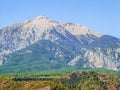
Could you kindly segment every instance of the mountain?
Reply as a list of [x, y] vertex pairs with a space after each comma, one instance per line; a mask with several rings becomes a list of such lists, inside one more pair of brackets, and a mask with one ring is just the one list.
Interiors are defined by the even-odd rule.
[[61, 23], [47, 18], [43, 16], [39, 16], [35, 18], [34, 19], [25, 21], [26, 22], [19, 23], [9, 26], [6, 27], [0, 30], [0, 69], [3, 71], [0, 73], [8, 71], [13, 72], [24, 72], [24, 70], [31, 71], [55, 69], [67, 67], [81, 67], [88, 68], [86, 67], [95, 68], [103, 68], [116, 70], [120, 70], [120, 39], [107, 35], [102, 35], [84, 26], [78, 24], [68, 23]]

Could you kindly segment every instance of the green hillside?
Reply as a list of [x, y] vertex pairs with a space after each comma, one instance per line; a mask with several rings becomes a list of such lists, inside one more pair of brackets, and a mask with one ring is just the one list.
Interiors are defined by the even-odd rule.
[[[49, 41], [47, 41], [43, 40], [31, 45], [28, 47], [17, 51], [11, 54], [7, 55], [6, 54], [7, 61], [6, 59], [1, 67], [0, 65], [0, 71], [1, 71], [0, 73], [17, 73], [32, 72], [36, 72], [40, 71], [49, 70], [59, 69], [63, 67], [68, 67], [66, 63], [73, 58], [74, 55], [75, 57], [75, 53], [71, 52], [71, 51], [73, 48], [65, 46], [64, 47], [59, 44], [55, 44]], [[64, 56], [64, 57], [62, 56], [63, 54]]]

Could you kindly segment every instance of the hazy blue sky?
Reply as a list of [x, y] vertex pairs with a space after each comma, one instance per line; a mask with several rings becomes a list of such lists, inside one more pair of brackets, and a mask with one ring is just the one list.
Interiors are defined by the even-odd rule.
[[5, 26], [13, 24], [17, 22], [21, 22], [27, 19], [31, 19], [37, 16], [45, 16], [51, 19], [62, 22], [71, 22], [84, 25], [85, 26], [92, 28], [93, 30], [98, 32], [102, 34], [106, 34], [116, 36], [120, 38], [120, 0], [0, 0], [0, 28], [2, 28]]

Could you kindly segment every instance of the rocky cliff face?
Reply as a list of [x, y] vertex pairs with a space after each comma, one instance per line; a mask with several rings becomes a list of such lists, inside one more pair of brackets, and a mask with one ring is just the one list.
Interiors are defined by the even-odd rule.
[[106, 68], [116, 70], [120, 69], [120, 48], [94, 48], [94, 49], [86, 51], [85, 55], [84, 56], [85, 60], [89, 61], [88, 62], [86, 66], [86, 67], [89, 66], [95, 68], [93, 67], [100, 68]]
[[[101, 48], [97, 47], [99, 48], [94, 48], [87, 50], [89, 49], [87, 49], [83, 51], [84, 53], [85, 54], [81, 54], [77, 56], [67, 64], [70, 66], [81, 65], [81, 63], [83, 67], [99, 68], [105, 68], [115, 70], [119, 70], [120, 68], [120, 48]], [[82, 60], [82, 64], [81, 62]]]
[[[120, 55], [119, 57], [120, 51], [120, 39], [110, 36], [102, 35], [95, 32], [84, 26], [78, 24], [66, 23], [60, 23], [56, 21], [48, 19], [48, 18], [41, 16], [40, 16], [30, 20], [26, 21], [22, 23], [15, 24], [11, 26], [8, 26], [0, 30], [0, 64], [7, 63], [5, 62], [10, 61], [8, 57], [6, 59], [6, 55], [13, 54], [11, 53], [16, 53], [16, 51], [20, 51], [20, 52], [24, 51], [23, 49], [29, 51], [28, 47], [32, 47], [37, 44], [37, 45], [41, 45], [44, 49], [45, 46], [47, 49], [47, 51], [44, 50], [44, 55], [47, 54], [48, 54], [48, 48], [50, 53], [52, 52], [51, 56], [49, 56], [49, 59], [54, 58], [54, 60], [57, 59], [55, 60], [65, 61], [68, 56], [68, 60], [65, 62], [63, 63], [69, 66], [75, 66], [90, 67], [94, 68], [95, 67], [102, 68], [106, 68], [110, 69], [119, 70], [120, 68]], [[50, 51], [53, 50], [50, 48], [55, 48], [55, 46], [60, 49], [55, 49], [54, 51]], [[44, 43], [40, 44], [37, 42], [42, 42], [40, 41], [45, 41], [44, 45], [42, 44]], [[51, 45], [46, 45], [48, 44], [47, 41], [51, 43], [52, 45], [53, 46], [49, 47]], [[21, 56], [24, 61], [25, 58]], [[62, 57], [67, 57], [65, 58], [60, 58]], [[58, 57], [56, 54], [59, 54]], [[34, 58], [30, 59], [33, 60], [34, 60]], [[14, 56], [12, 59], [14, 60]], [[19, 50], [21, 50], [22, 48], [22, 51]]]

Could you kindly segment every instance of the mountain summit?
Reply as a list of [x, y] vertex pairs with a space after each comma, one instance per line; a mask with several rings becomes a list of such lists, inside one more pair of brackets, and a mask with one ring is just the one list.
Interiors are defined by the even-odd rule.
[[39, 16], [31, 20], [28, 20], [22, 23], [18, 23], [10, 26], [8, 26], [0, 30], [0, 63], [1, 67], [0, 68], [10, 67], [14, 69], [13, 67], [17, 67], [21, 68], [22, 67], [26, 69], [36, 70], [39, 68], [40, 70], [45, 69], [53, 69], [65, 67], [79, 67], [104, 68], [118, 70], [120, 69], [120, 39], [110, 36], [106, 35], [102, 35], [86, 27], [79, 24], [67, 23], [62, 23], [49, 19], [43, 16]]

